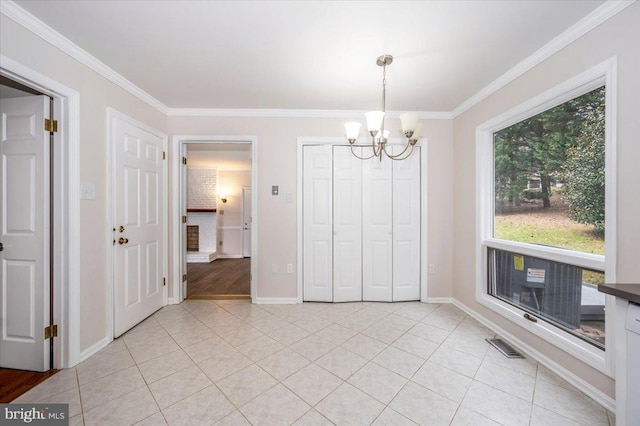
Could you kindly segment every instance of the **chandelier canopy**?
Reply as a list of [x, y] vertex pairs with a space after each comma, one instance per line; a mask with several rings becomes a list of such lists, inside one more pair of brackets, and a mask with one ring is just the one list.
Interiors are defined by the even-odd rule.
[[[422, 126], [418, 121], [418, 114], [411, 112], [401, 114], [400, 118], [402, 126], [402, 131], [407, 140], [403, 150], [397, 154], [390, 153], [387, 149], [387, 142], [389, 135], [389, 130], [384, 130], [384, 124], [386, 96], [386, 67], [393, 62], [393, 56], [389, 55], [382, 55], [377, 58], [376, 65], [383, 67], [382, 94], [382, 111], [369, 111], [365, 115], [368, 131], [371, 137], [371, 144], [363, 145], [356, 145], [360, 130], [361, 122], [351, 122], [345, 123], [346, 137], [351, 147], [351, 151], [353, 155], [363, 160], [377, 157], [382, 161], [383, 154], [393, 160], [402, 160], [408, 158], [411, 154], [421, 134]], [[371, 155], [367, 156], [360, 156], [353, 150], [354, 146], [370, 147], [372, 151]]]

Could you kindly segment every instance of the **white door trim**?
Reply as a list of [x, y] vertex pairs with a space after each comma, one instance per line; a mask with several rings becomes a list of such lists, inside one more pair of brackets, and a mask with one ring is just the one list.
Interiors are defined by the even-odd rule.
[[[114, 236], [113, 230], [116, 225], [114, 221], [115, 190], [113, 169], [114, 164], [113, 120], [118, 118], [161, 138], [163, 142], [163, 151], [167, 152], [168, 139], [167, 135], [135, 119], [112, 108], [107, 106], [106, 122], [107, 138], [107, 169], [109, 177], [107, 181], [107, 221], [109, 225], [106, 231], [107, 251], [107, 298], [106, 319], [107, 329], [105, 339], [107, 344], [113, 340], [114, 332], [114, 295], [115, 287], [113, 270], [114, 266], [113, 242]], [[164, 160], [163, 165], [163, 174], [162, 179], [164, 184], [163, 193], [164, 200], [162, 208], [165, 212], [165, 219], [163, 225], [163, 251], [165, 258], [163, 262], [163, 276], [168, 280], [168, 222], [167, 218], [168, 210], [168, 160]], [[163, 288], [163, 306], [168, 303], [168, 285]]]
[[53, 297], [54, 323], [58, 324], [59, 337], [54, 340], [54, 363], [51, 368], [68, 368], [80, 363], [80, 269], [78, 260], [80, 257], [80, 241], [79, 166], [80, 162], [79, 141], [79, 131], [80, 97], [78, 92], [0, 53], [0, 74], [52, 97], [54, 101], [54, 118], [58, 120], [59, 130], [54, 137], [53, 161], [55, 166], [53, 175], [54, 189], [53, 209], [56, 213], [52, 225], [54, 230], [53, 247]]
[[[303, 147], [306, 145], [344, 145], [347, 141], [342, 137], [299, 137], [297, 145], [297, 266], [297, 303], [303, 303], [303, 217], [302, 189], [303, 175]], [[427, 303], [428, 297], [428, 282], [429, 278], [428, 271], [429, 258], [428, 247], [428, 167], [428, 138], [420, 138], [419, 143], [422, 152], [421, 159], [421, 251], [422, 255], [421, 262], [421, 285], [420, 300]], [[389, 144], [403, 144], [407, 140], [399, 138], [389, 138]]]
[[252, 216], [253, 220], [251, 232], [251, 301], [256, 302], [258, 283], [257, 273], [258, 261], [258, 201], [257, 197], [258, 179], [258, 142], [256, 136], [194, 135], [172, 135], [171, 161], [172, 167], [171, 171], [172, 201], [171, 221], [172, 225], [172, 275], [173, 291], [168, 303], [177, 304], [184, 300], [181, 289], [182, 282], [181, 278], [184, 273], [181, 260], [181, 250], [185, 243], [185, 237], [182, 233], [181, 220], [182, 180], [180, 170], [181, 164], [181, 149], [183, 145], [190, 143], [246, 143], [251, 144], [251, 158]]

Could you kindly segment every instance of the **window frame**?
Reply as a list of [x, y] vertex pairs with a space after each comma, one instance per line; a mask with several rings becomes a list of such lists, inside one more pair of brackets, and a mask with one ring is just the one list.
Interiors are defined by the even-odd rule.
[[[603, 350], [545, 321], [532, 322], [524, 318], [524, 310], [503, 301], [489, 294], [488, 279], [488, 248], [494, 248], [604, 272], [608, 283], [616, 282], [616, 184], [617, 166], [616, 134], [617, 112], [617, 57], [613, 57], [476, 127], [476, 298], [477, 302], [553, 345], [609, 376], [614, 377], [615, 319], [615, 299], [607, 294], [605, 301], [605, 324], [606, 344]], [[605, 233], [605, 256], [564, 249], [493, 238], [494, 224], [494, 133], [605, 85], [605, 209], [606, 220]]]

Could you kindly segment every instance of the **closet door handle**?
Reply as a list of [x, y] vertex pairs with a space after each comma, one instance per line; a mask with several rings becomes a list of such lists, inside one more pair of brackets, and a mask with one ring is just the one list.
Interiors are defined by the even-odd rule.
[[0, 252], [2, 252], [4, 248], [2, 243], [0, 243]]

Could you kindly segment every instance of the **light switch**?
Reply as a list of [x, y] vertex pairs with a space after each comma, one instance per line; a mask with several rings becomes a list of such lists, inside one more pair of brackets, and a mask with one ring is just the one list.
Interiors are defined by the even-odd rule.
[[275, 186], [272, 186], [272, 195], [276, 195], [275, 196], [279, 195], [279, 187], [277, 185], [273, 185]]
[[87, 200], [96, 200], [95, 184], [91, 183], [81, 183], [80, 188], [80, 199]]

